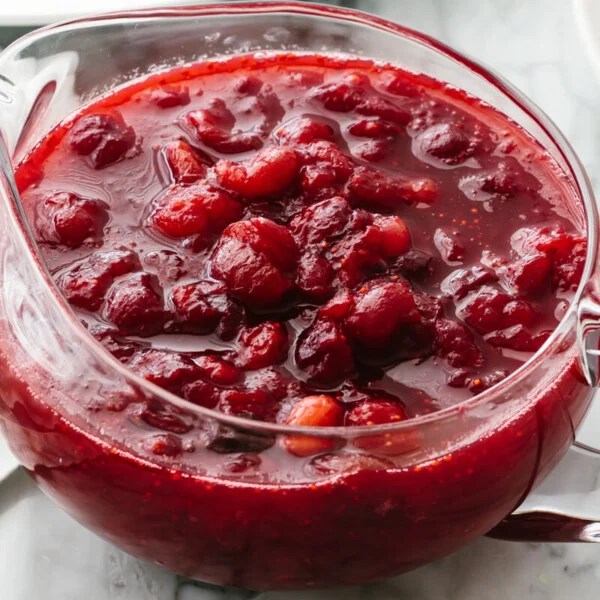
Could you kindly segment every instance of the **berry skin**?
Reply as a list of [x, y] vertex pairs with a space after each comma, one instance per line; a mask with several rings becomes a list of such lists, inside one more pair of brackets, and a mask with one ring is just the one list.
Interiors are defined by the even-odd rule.
[[[286, 425], [314, 427], [325, 426], [337, 426], [342, 425], [343, 417], [343, 410], [337, 401], [328, 395], [322, 394], [320, 395], [307, 396], [297, 401], [285, 421]], [[328, 451], [335, 446], [335, 441], [330, 439], [317, 437], [297, 435], [290, 435], [283, 439], [283, 444], [287, 451], [296, 456], [304, 457]]]
[[127, 126], [120, 114], [116, 112], [110, 113], [94, 114], [81, 117], [76, 121], [69, 134], [69, 144], [72, 150], [81, 156], [88, 156], [94, 168], [101, 169], [119, 161], [125, 157], [129, 150], [135, 146], [136, 138], [133, 128]]
[[435, 199], [438, 192], [438, 185], [430, 179], [422, 178], [405, 178], [395, 177], [369, 167], [360, 166], [356, 168], [346, 184], [346, 189], [351, 203], [362, 206], [375, 208], [394, 209], [405, 204], [425, 203], [430, 205]]
[[156, 201], [156, 207], [150, 217], [151, 224], [163, 234], [169, 237], [177, 239], [196, 235], [203, 236], [219, 232], [230, 223], [240, 218], [243, 210], [241, 204], [226, 192], [204, 181], [189, 186], [175, 185], [167, 189]]
[[108, 205], [102, 201], [94, 199], [84, 198], [70, 192], [59, 192], [45, 198], [38, 212], [36, 220], [36, 228], [40, 237], [46, 241], [60, 244], [72, 248], [77, 248], [87, 242], [96, 242], [102, 239], [105, 224], [109, 222]]
[[482, 353], [476, 345], [472, 334], [465, 326], [458, 322], [446, 319], [440, 319], [435, 322], [435, 351], [438, 356], [445, 357], [450, 365], [454, 367], [472, 367], [476, 368], [482, 366], [484, 361]]
[[213, 253], [211, 261], [211, 275], [224, 282], [230, 294], [244, 303], [259, 306], [273, 305], [280, 301], [286, 293], [293, 289], [293, 282], [298, 259], [298, 251], [295, 241], [287, 228], [265, 218], [255, 218], [245, 221], [240, 221], [232, 224], [225, 229]]
[[293, 145], [300, 144], [308, 144], [320, 140], [332, 140], [334, 136], [334, 129], [328, 124], [310, 117], [299, 117], [288, 122], [276, 130], [274, 134], [277, 140], [284, 144], [289, 144]]
[[212, 332], [219, 327], [232, 325], [240, 319], [240, 310], [227, 296], [225, 287], [221, 282], [201, 281], [195, 283], [178, 286], [171, 291], [171, 301], [174, 308], [174, 312], [179, 329], [186, 332], [204, 335]]
[[159, 107], [165, 109], [180, 106], [184, 106], [190, 103], [190, 97], [189, 88], [175, 85], [168, 85], [154, 90], [150, 93], [150, 100]]
[[137, 335], [145, 337], [154, 335], [162, 331], [167, 315], [164, 309], [162, 290], [157, 278], [147, 273], [133, 273], [122, 278], [114, 283], [106, 298], [103, 311], [104, 318], [116, 325], [122, 335]]
[[299, 166], [296, 152], [288, 146], [269, 146], [260, 151], [249, 159], [238, 163], [228, 160], [222, 160], [217, 163], [215, 169], [218, 182], [224, 188], [238, 194], [243, 197], [251, 199], [262, 197], [272, 196], [283, 193], [293, 182], [297, 177]]
[[123, 275], [140, 268], [140, 261], [132, 251], [109, 251], [95, 253], [82, 262], [62, 275], [58, 281], [60, 289], [66, 298], [72, 305], [91, 311], [98, 310], [103, 302], [105, 294], [116, 277]]
[[345, 415], [345, 425], [350, 426], [370, 426], [389, 423], [401, 422], [407, 418], [404, 410], [399, 403], [386, 400], [373, 400], [369, 399], [360, 402], [353, 406]]
[[184, 141], [180, 140], [168, 143], [163, 149], [164, 156], [170, 171], [171, 176], [174, 182], [184, 184], [191, 184], [206, 177], [207, 169], [210, 164], [209, 159], [200, 155], [200, 153]]
[[241, 349], [239, 353], [238, 362], [245, 370], [256, 370], [277, 364], [283, 361], [287, 358], [289, 347], [288, 333], [283, 325], [277, 322], [267, 321], [255, 327], [242, 331], [240, 338]]
[[332, 321], [325, 319], [317, 319], [314, 324], [302, 333], [296, 347], [295, 359], [298, 367], [307, 373], [309, 382], [326, 387], [334, 387], [340, 383], [354, 371], [354, 361], [352, 351], [348, 341], [340, 326]]

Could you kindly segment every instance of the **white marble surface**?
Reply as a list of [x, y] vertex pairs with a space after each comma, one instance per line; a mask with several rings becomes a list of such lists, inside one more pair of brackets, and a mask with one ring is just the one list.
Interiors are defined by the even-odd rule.
[[[249, 598], [268, 600], [538, 600], [597, 600], [600, 588], [600, 545], [509, 543], [483, 538], [451, 556], [409, 574], [375, 585], [333, 592], [287, 593], [255, 593], [204, 587], [181, 580], [163, 570], [131, 558], [77, 525], [41, 494], [22, 472], [12, 472], [3, 482], [11, 463], [0, 441], [0, 599], [5, 600], [237, 600]], [[557, 0], [358, 0], [357, 5], [431, 34], [493, 67], [533, 98], [567, 134], [600, 192], [600, 71], [593, 67], [574, 16], [574, 1]]]

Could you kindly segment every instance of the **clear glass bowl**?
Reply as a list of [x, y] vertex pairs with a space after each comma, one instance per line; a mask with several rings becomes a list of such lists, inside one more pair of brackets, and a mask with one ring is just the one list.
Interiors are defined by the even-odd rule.
[[[374, 16], [325, 6], [270, 2], [131, 12], [75, 21], [37, 31], [19, 40], [0, 55], [0, 127], [5, 144], [0, 151], [0, 424], [15, 454], [44, 491], [83, 524], [136, 556], [153, 560], [177, 572], [209, 582], [261, 589], [357, 584], [403, 572], [445, 554], [487, 532], [509, 515], [566, 452], [592, 397], [597, 370], [597, 306], [592, 283], [597, 276], [598, 218], [590, 186], [572, 149], [544, 114], [500, 78], [432, 39]], [[118, 86], [166, 67], [240, 53], [283, 50], [357, 54], [388, 62], [447, 81], [490, 103], [522, 126], [556, 158], [574, 187], [573, 209], [588, 231], [589, 247], [583, 282], [568, 313], [542, 349], [509, 378], [469, 401], [420, 419], [368, 428], [297, 428], [236, 418], [193, 405], [133, 375], [87, 333], [58, 292], [38, 254], [22, 212], [11, 169], [51, 127], [85, 103]], [[146, 410], [190, 450], [174, 458], [154, 456], [145, 451], [150, 437], [165, 434], [138, 418]], [[500, 533], [508, 537], [549, 537], [548, 529], [504, 520]], [[304, 443], [328, 450], [305, 457], [292, 456], [284, 448], [290, 436], [301, 436]], [[587, 522], [572, 527], [565, 539], [578, 539]]]

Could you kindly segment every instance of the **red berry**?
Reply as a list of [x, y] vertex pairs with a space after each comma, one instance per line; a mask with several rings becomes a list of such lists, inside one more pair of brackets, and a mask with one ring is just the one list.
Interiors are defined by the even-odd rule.
[[182, 390], [183, 396], [185, 399], [199, 406], [212, 409], [216, 407], [220, 399], [221, 390], [211, 383], [199, 379], [183, 386]]
[[160, 333], [167, 318], [163, 305], [162, 290], [157, 278], [147, 273], [134, 273], [116, 281], [109, 292], [105, 302], [103, 313], [104, 318], [116, 325], [121, 333], [130, 335], [149, 336]]
[[201, 377], [201, 369], [188, 357], [179, 353], [160, 350], [146, 350], [135, 355], [128, 365], [130, 369], [140, 376], [157, 385], [175, 394], [181, 394], [182, 386]]
[[296, 362], [299, 368], [305, 371], [309, 378], [309, 382], [328, 387], [334, 387], [340, 383], [353, 372], [354, 366], [353, 356], [349, 343], [340, 326], [332, 321], [324, 319], [318, 319], [315, 323], [301, 334], [296, 347]]
[[170, 295], [179, 329], [190, 333], [203, 334], [212, 333], [223, 321], [240, 320], [239, 310], [227, 296], [225, 287], [221, 282], [200, 281], [195, 283], [175, 287]]
[[370, 426], [382, 424], [399, 422], [406, 419], [406, 414], [402, 406], [398, 403], [386, 400], [375, 400], [368, 399], [355, 404], [346, 414], [345, 419], [345, 425], [350, 426]]
[[394, 209], [404, 204], [422, 203], [430, 203], [437, 197], [438, 187], [431, 179], [427, 179], [395, 177], [378, 170], [362, 166], [356, 168], [347, 183], [346, 188], [351, 202], [361, 205]]
[[227, 189], [247, 198], [255, 198], [283, 194], [296, 178], [298, 171], [298, 161], [295, 151], [287, 146], [270, 146], [253, 155], [250, 159], [237, 163], [227, 160], [222, 160], [218, 162], [215, 168], [217, 179], [220, 185]]
[[348, 131], [353, 135], [357, 137], [378, 138], [393, 136], [399, 132], [397, 127], [388, 122], [378, 118], [372, 119], [362, 119], [355, 122], [348, 126]]
[[163, 152], [171, 174], [173, 181], [177, 183], [190, 184], [204, 178], [207, 173], [208, 160], [200, 155], [194, 148], [184, 141], [180, 140], [171, 142], [164, 147]]
[[505, 268], [504, 273], [505, 278], [508, 284], [518, 292], [530, 295], [535, 295], [544, 291], [548, 286], [551, 280], [552, 264], [550, 257], [547, 255], [539, 253], [531, 253], [521, 258], [510, 264]]
[[[325, 426], [338, 426], [342, 424], [343, 416], [343, 411], [340, 405], [329, 395], [319, 395], [307, 396], [297, 401], [285, 421], [287, 425], [314, 427]], [[286, 449], [294, 455], [303, 457], [327, 451], [335, 446], [335, 441], [325, 438], [312, 436], [290, 435], [285, 438], [283, 442]]]
[[505, 293], [488, 286], [483, 286], [474, 294], [466, 298], [458, 307], [457, 315], [478, 332], [484, 334], [516, 325], [529, 326], [536, 318], [536, 313], [532, 305], [523, 300], [517, 300]]
[[275, 131], [275, 137], [284, 144], [289, 144], [293, 145], [302, 144], [307, 144], [319, 140], [332, 140], [334, 137], [334, 129], [328, 124], [310, 117], [298, 117], [289, 121]]
[[415, 139], [415, 144], [417, 148], [417, 154], [426, 154], [438, 159], [447, 164], [454, 165], [464, 162], [467, 158], [473, 154], [474, 147], [467, 134], [457, 126], [449, 123], [437, 123], [429, 127], [419, 134]]
[[45, 198], [38, 212], [36, 220], [37, 231], [42, 239], [49, 242], [59, 243], [72, 248], [77, 248], [87, 241], [96, 242], [102, 238], [105, 225], [109, 222], [108, 205], [102, 201], [94, 199], [84, 198], [70, 192], [59, 192]]
[[493, 332], [485, 337], [486, 342], [493, 346], [527, 352], [535, 352], [544, 344], [552, 332], [549, 330], [534, 334], [527, 328], [522, 325], [516, 325], [503, 330]]
[[343, 185], [351, 174], [353, 169], [352, 161], [332, 142], [323, 140], [314, 142], [300, 148], [302, 167], [300, 173], [300, 182], [303, 190], [308, 194], [313, 196], [332, 195]]
[[235, 122], [235, 117], [227, 108], [222, 100], [215, 100], [210, 108], [193, 110], [183, 115], [182, 122], [185, 128], [192, 131], [200, 142], [212, 149], [223, 154], [234, 154], [259, 149], [263, 144], [261, 136], [253, 131], [245, 132], [233, 129]]
[[129, 150], [135, 145], [136, 137], [133, 128], [127, 126], [119, 112], [89, 115], [81, 117], [76, 121], [69, 134], [69, 145], [78, 154], [90, 157], [93, 166], [97, 169], [103, 168], [123, 159]]
[[258, 389], [254, 390], [248, 390], [226, 389], [221, 392], [221, 398], [218, 405], [218, 409], [224, 413], [247, 418], [265, 421], [273, 420], [278, 409], [278, 405], [271, 396], [262, 390]]
[[146, 439], [144, 444], [147, 449], [155, 455], [160, 456], [165, 456], [172, 458], [179, 456], [183, 452], [181, 438], [178, 437], [172, 434], [159, 434]]
[[189, 90], [186, 86], [171, 85], [167, 85], [151, 91], [150, 96], [150, 100], [155, 104], [161, 108], [170, 108], [180, 106], [184, 106], [190, 103], [190, 97]]
[[354, 295], [354, 305], [345, 320], [345, 330], [351, 338], [368, 348], [377, 349], [382, 349], [391, 343], [398, 328], [405, 324], [419, 322], [421, 318], [412, 292], [406, 282], [400, 280], [387, 282], [382, 280], [376, 280], [368, 283]]
[[290, 223], [290, 227], [298, 243], [301, 247], [307, 244], [319, 244], [324, 241], [337, 237], [344, 233], [352, 215], [352, 209], [346, 200], [338, 196], [323, 200], [308, 207], [293, 217]]
[[319, 254], [313, 253], [306, 253], [301, 256], [297, 271], [296, 284], [299, 290], [309, 298], [318, 301], [327, 298], [331, 292], [331, 285], [334, 275], [333, 270], [328, 260]]
[[472, 367], [476, 368], [482, 366], [484, 361], [483, 356], [481, 352], [475, 343], [472, 333], [463, 325], [455, 321], [444, 319], [440, 319], [435, 322], [435, 351], [438, 356], [445, 357], [450, 365], [454, 367]]
[[410, 249], [411, 243], [411, 238], [409, 230], [405, 223], [400, 217], [394, 216], [379, 216], [375, 218], [374, 224], [380, 233], [380, 242], [383, 256], [387, 258], [395, 258], [405, 253]]
[[241, 217], [243, 211], [241, 204], [226, 192], [203, 181], [190, 186], [174, 185], [167, 189], [156, 201], [156, 207], [150, 218], [152, 223], [160, 232], [169, 237], [180, 238], [196, 235], [201, 236], [214, 233], [219, 233], [225, 226]]
[[267, 321], [257, 326], [242, 331], [239, 341], [241, 348], [238, 357], [239, 363], [245, 370], [256, 370], [283, 362], [287, 357], [289, 346], [288, 334], [285, 328], [281, 323], [271, 321]]
[[201, 370], [203, 378], [207, 379], [212, 383], [225, 386], [231, 385], [240, 381], [243, 376], [242, 372], [231, 362], [222, 357], [215, 355], [206, 354], [195, 359], [195, 362]]
[[298, 257], [298, 251], [292, 235], [287, 228], [264, 218], [255, 218], [235, 223], [226, 228], [213, 253], [211, 265], [211, 274], [224, 282], [229, 292], [243, 302], [261, 306], [275, 304], [280, 301], [285, 294], [292, 289]]
[[194, 427], [194, 419], [192, 415], [184, 412], [176, 407], [154, 398], [148, 400], [145, 407], [143, 407], [139, 416], [147, 424], [155, 428], [177, 434], [183, 434], [188, 432]]
[[123, 275], [140, 268], [139, 259], [132, 251], [109, 251], [95, 253], [62, 275], [58, 282], [60, 288], [66, 299], [73, 305], [91, 311], [99, 310], [108, 289], [116, 277]]

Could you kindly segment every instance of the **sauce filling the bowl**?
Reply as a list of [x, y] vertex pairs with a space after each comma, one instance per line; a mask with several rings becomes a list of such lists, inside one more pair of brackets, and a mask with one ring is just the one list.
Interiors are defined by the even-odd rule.
[[299, 425], [368, 425], [397, 422], [434, 412], [462, 401], [504, 379], [544, 343], [561, 318], [580, 279], [587, 247], [570, 184], [551, 157], [516, 124], [475, 98], [435, 80], [367, 60], [325, 56], [280, 54], [243, 57], [173, 69], [120, 89], [96, 101], [51, 131], [20, 164], [16, 178], [41, 251], [62, 293], [89, 330], [117, 358], [139, 375], [195, 404], [251, 419]]

